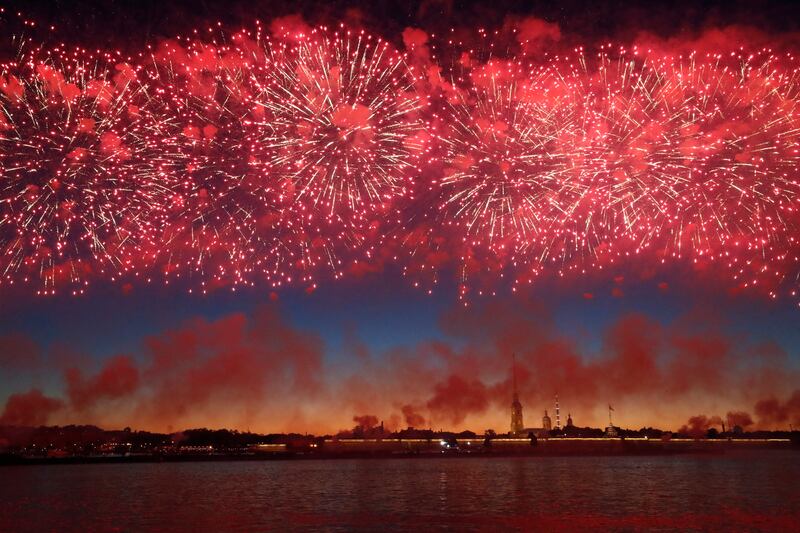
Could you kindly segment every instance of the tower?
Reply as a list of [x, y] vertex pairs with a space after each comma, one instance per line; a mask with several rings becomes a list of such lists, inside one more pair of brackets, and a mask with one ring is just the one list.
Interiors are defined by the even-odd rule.
[[547, 413], [547, 410], [544, 410], [544, 415], [542, 419], [542, 426], [544, 430], [548, 432], [551, 431], [552, 427], [551, 420]]
[[568, 413], [568, 417], [566, 423], [566, 427], [569, 428], [574, 426], [572, 418], [570, 413]]
[[560, 414], [559, 405], [558, 394], [556, 394], [555, 399], [556, 424], [556, 429], [559, 430], [561, 429], [560, 420]]
[[609, 424], [606, 430], [606, 436], [614, 438], [618, 437], [619, 433], [617, 429], [613, 424], [612, 415], [611, 413], [615, 410], [613, 408], [609, 403], [608, 409], [609, 417]]
[[516, 373], [515, 354], [512, 354], [512, 373], [513, 391], [511, 409], [511, 417], [510, 432], [513, 434], [521, 433], [524, 429], [522, 405], [519, 399], [517, 387]]

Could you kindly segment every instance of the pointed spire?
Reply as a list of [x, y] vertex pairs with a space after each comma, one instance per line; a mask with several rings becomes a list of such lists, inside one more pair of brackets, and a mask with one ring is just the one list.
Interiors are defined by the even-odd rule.
[[512, 353], [512, 371], [513, 389], [513, 393], [515, 397], [516, 397], [518, 393], [517, 386], [516, 363], [516, 358], [515, 353]]
[[518, 395], [516, 373], [516, 357], [515, 353], [512, 353], [512, 372], [513, 396], [511, 406], [511, 420], [510, 433], [516, 435], [523, 431], [524, 427], [522, 408]]

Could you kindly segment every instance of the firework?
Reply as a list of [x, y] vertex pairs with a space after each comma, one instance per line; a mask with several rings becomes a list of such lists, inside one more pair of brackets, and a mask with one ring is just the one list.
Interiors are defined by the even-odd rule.
[[560, 234], [568, 220], [573, 220], [579, 207], [589, 193], [579, 165], [583, 122], [571, 97], [546, 70], [527, 76], [519, 63], [490, 62], [471, 74], [472, 83], [448, 101], [441, 119], [443, 126], [438, 139], [444, 147], [444, 174], [437, 184], [441, 190], [437, 212], [449, 222], [463, 228], [466, 239], [498, 247], [525, 247], [542, 238], [548, 243], [552, 233]]
[[310, 209], [320, 217], [338, 222], [340, 216], [366, 219], [370, 222], [395, 198], [406, 195], [417, 168], [418, 156], [422, 149], [417, 136], [423, 125], [418, 115], [424, 103], [414, 87], [414, 78], [403, 57], [385, 42], [364, 33], [341, 32], [337, 33], [315, 32], [281, 51], [280, 57], [263, 72], [254, 72], [253, 85], [259, 89], [253, 103], [263, 108], [264, 120], [260, 125], [262, 132], [254, 144], [274, 152], [262, 158], [274, 177], [284, 188], [284, 193], [299, 210]]
[[614, 211], [622, 218], [627, 230], [637, 228], [671, 239], [679, 245], [682, 240], [693, 241], [693, 249], [698, 250], [723, 244], [733, 235], [745, 233], [755, 236], [766, 219], [785, 220], [797, 198], [797, 185], [793, 170], [797, 159], [796, 84], [795, 77], [776, 68], [774, 57], [758, 60], [743, 58], [723, 61], [718, 57], [673, 61], [657, 64], [623, 57], [613, 61], [603, 55], [597, 76], [603, 91], [596, 115], [594, 161], [601, 162], [599, 188], [605, 194], [607, 211]]
[[137, 148], [131, 137], [128, 102], [133, 95], [135, 71], [123, 62], [112, 67], [107, 59], [80, 58], [54, 53], [43, 59], [34, 54], [2, 67], [0, 99], [0, 165], [2, 169], [0, 234], [1, 268], [6, 279], [38, 277], [43, 280], [43, 291], [52, 291], [57, 283], [66, 283], [81, 287], [91, 273], [116, 273], [125, 270], [126, 247], [133, 246], [142, 232], [139, 223], [150, 206], [159, 202], [153, 189], [135, 178], [131, 157]]
[[[795, 246], [793, 238], [797, 228], [798, 174], [797, 72], [784, 67], [778, 57], [767, 54], [669, 58], [646, 58], [600, 53], [595, 73], [586, 70], [584, 92], [598, 95], [591, 141], [597, 192], [603, 197], [601, 217], [629, 242], [636, 252], [649, 247], [659, 256], [721, 262], [737, 270], [737, 279], [746, 273], [741, 266], [759, 256], [785, 259]], [[776, 269], [769, 274], [786, 275]]]
[[580, 49], [534, 60], [524, 55], [459, 53], [448, 74], [427, 55], [424, 39], [410, 58], [369, 33], [321, 28], [298, 35], [268, 37], [258, 27], [230, 36], [166, 40], [135, 61], [112, 54], [37, 49], [3, 65], [0, 77], [0, 264], [5, 282], [41, 279], [44, 293], [69, 283], [81, 290], [91, 276], [114, 279], [159, 271], [164, 279], [191, 278], [203, 286], [303, 283], [313, 289], [318, 278], [373, 271], [395, 261], [409, 276], [429, 276], [436, 283], [444, 271], [456, 271], [464, 293], [474, 283], [493, 293], [501, 278], [524, 283], [547, 271], [560, 275], [600, 270], [611, 264], [681, 262], [724, 265], [739, 286], [765, 285], [773, 296], [782, 283], [797, 286], [800, 135], [795, 59], [770, 52], [672, 56], [643, 50], [602, 47], [591, 55]]

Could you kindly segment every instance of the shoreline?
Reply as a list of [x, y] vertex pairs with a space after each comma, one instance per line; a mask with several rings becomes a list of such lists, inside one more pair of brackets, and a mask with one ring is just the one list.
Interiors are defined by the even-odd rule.
[[409, 442], [357, 441], [339, 441], [327, 443], [323, 449], [306, 449], [269, 452], [156, 453], [150, 454], [66, 456], [56, 457], [29, 457], [10, 454], [0, 455], [0, 466], [91, 464], [128, 464], [196, 462], [326, 460], [361, 459], [505, 458], [514, 457], [597, 457], [620, 456], [669, 456], [678, 455], [719, 456], [729, 452], [790, 450], [800, 452], [800, 446], [788, 440], [686, 440], [682, 441], [554, 439], [539, 442], [534, 447], [525, 439], [507, 439], [502, 442], [493, 442], [492, 447], [486, 448], [481, 444], [472, 448], [442, 449], [438, 442], [424, 442], [425, 446], [409, 447]]

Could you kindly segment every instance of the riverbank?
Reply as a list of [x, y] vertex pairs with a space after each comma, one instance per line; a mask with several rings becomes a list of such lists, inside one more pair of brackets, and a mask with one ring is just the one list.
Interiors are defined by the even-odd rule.
[[214, 450], [210, 449], [206, 452], [159, 451], [154, 453], [56, 456], [22, 456], [11, 454], [0, 455], [0, 465], [126, 463], [289, 460], [397, 458], [417, 459], [451, 457], [474, 458], [521, 456], [525, 457], [566, 456], [633, 456], [699, 454], [723, 454], [730, 451], [751, 450], [800, 450], [800, 446], [787, 439], [752, 439], [706, 440], [681, 439], [665, 440], [639, 439], [541, 439], [532, 444], [529, 439], [496, 438], [488, 442], [481, 439], [456, 439], [449, 441], [418, 439], [354, 439], [328, 440], [316, 447], [293, 448], [273, 445], [263, 449], [255, 446], [245, 451]]

